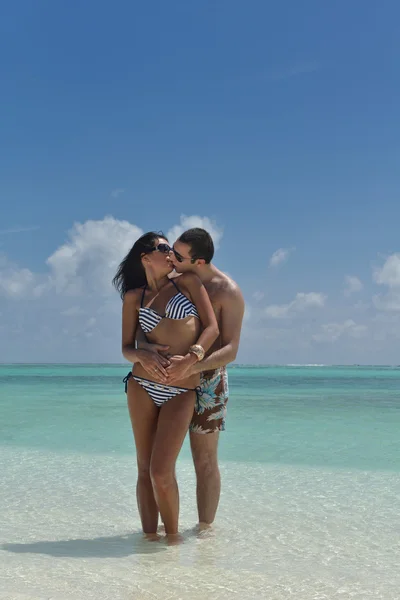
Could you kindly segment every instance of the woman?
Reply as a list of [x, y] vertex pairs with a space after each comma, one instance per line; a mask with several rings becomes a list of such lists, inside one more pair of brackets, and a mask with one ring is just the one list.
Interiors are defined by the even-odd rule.
[[[192, 375], [170, 386], [159, 381], [167, 381], [168, 375], [155, 353], [135, 348], [136, 329], [140, 325], [150, 342], [167, 345], [171, 354], [181, 356], [181, 361], [188, 366], [201, 359], [218, 336], [218, 325], [207, 293], [199, 278], [192, 274], [184, 274], [179, 277], [179, 285], [168, 277], [173, 269], [169, 256], [171, 249], [165, 236], [160, 233], [148, 232], [137, 240], [121, 264], [113, 281], [123, 300], [122, 325], [122, 352], [124, 357], [135, 366], [125, 379], [129, 410], [136, 445], [138, 469], [137, 500], [143, 531], [150, 537], [156, 536], [159, 512], [168, 536], [176, 537], [178, 533], [179, 497], [175, 473], [175, 464], [193, 414], [199, 375]], [[149, 379], [148, 372], [154, 372], [154, 378]]]

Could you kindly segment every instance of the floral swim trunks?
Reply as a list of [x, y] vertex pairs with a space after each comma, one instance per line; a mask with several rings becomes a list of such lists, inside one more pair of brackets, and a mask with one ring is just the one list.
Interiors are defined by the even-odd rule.
[[227, 371], [225, 366], [214, 370], [206, 371], [201, 373], [200, 386], [201, 390], [197, 395], [194, 413], [189, 428], [190, 432], [202, 434], [206, 434], [225, 430], [225, 422], [229, 392]]

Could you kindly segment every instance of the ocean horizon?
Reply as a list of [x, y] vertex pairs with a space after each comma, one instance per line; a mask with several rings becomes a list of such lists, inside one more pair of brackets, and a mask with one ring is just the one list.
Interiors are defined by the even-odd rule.
[[[321, 367], [344, 368], [356, 367], [357, 368], [400, 368], [400, 363], [377, 363], [373, 364], [367, 363], [256, 363], [230, 363], [228, 369], [247, 368], [281, 368], [292, 367], [296, 368], [301, 367]], [[130, 369], [132, 364], [125, 362], [46, 362], [0, 362], [0, 367], [4, 367], [16, 365], [39, 366], [124, 366]]]
[[195, 476], [187, 437], [178, 460], [177, 473], [181, 498], [181, 528], [185, 541], [179, 547], [142, 541], [135, 497], [136, 466], [134, 446], [122, 382], [130, 364], [14, 363], [0, 366], [0, 453], [2, 465], [0, 504], [3, 524], [0, 535], [0, 598], [6, 600], [102, 600], [199, 599], [210, 593], [214, 598], [329, 600], [397, 599], [400, 587], [398, 526], [400, 515], [400, 368], [394, 365], [229, 365], [230, 393], [226, 431], [221, 433], [219, 454], [222, 478], [221, 502], [213, 531], [203, 536], [196, 535]]

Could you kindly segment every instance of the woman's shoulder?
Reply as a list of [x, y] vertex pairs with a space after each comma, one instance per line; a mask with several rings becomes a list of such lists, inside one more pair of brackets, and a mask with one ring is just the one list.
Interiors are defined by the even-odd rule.
[[180, 286], [183, 285], [183, 287], [191, 287], [195, 285], [200, 285], [201, 281], [197, 274], [190, 272], [185, 272], [187, 273], [183, 273], [178, 277], [173, 280]]
[[137, 288], [129, 290], [125, 293], [124, 299], [124, 303], [135, 304], [136, 304], [139, 298], [141, 298], [145, 288], [141, 287], [142, 288]]

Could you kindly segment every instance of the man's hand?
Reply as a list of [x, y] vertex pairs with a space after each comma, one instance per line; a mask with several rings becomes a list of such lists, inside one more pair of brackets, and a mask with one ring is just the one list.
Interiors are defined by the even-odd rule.
[[168, 377], [168, 383], [171, 384], [186, 378], [193, 374], [191, 370], [193, 366], [197, 361], [197, 358], [194, 354], [190, 353], [185, 356], [175, 355], [170, 358], [170, 365], [166, 368], [166, 372]]
[[[170, 361], [159, 353], [161, 350], [157, 351], [153, 351], [142, 349], [137, 350], [138, 360], [137, 360], [146, 371], [153, 379], [163, 383], [168, 383], [169, 379], [166, 369], [170, 363]], [[169, 347], [155, 344], [152, 344], [153, 348], [155, 346], [164, 349]]]

